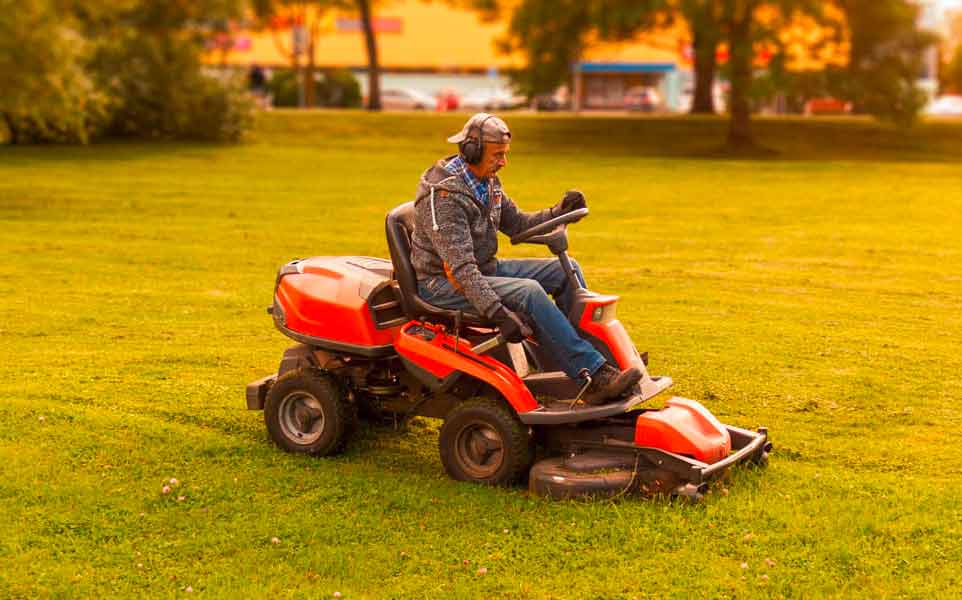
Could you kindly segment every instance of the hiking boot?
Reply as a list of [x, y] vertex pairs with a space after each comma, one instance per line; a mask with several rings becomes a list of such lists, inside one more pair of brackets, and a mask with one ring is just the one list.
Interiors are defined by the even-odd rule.
[[590, 405], [599, 405], [611, 402], [626, 393], [640, 381], [642, 374], [638, 368], [634, 367], [621, 371], [605, 362], [593, 375], [591, 383], [582, 397], [584, 403]]

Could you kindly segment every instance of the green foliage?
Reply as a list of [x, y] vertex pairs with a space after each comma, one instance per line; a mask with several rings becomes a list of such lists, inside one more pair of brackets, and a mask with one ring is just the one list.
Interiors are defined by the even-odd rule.
[[58, 10], [60, 3], [53, 0], [0, 0], [0, 122], [6, 126], [8, 139], [16, 143], [47, 142], [85, 142], [103, 125], [108, 98], [96, 85], [93, 77], [85, 68], [91, 46], [78, 30], [79, 23], [73, 19], [63, 17]]
[[[354, 75], [350, 71], [339, 69], [326, 72], [315, 82], [315, 97], [319, 106], [347, 108], [360, 107], [362, 98], [359, 83]], [[273, 99], [273, 105], [279, 107], [298, 107], [299, 86], [297, 73], [289, 69], [282, 69], [273, 71], [269, 86]]]
[[578, 60], [586, 35], [591, 27], [587, 2], [576, 0], [560, 2], [553, 0], [523, 0], [511, 17], [509, 37], [503, 41], [503, 48], [507, 51], [523, 49], [528, 61], [527, 68], [519, 72], [515, 83], [521, 92], [531, 96], [543, 92], [550, 92], [569, 79], [571, 71], [571, 65]]
[[784, 103], [784, 110], [790, 114], [802, 114], [807, 101], [814, 98], [820, 98], [830, 96], [833, 88], [831, 73], [827, 71], [790, 71], [784, 67], [785, 55], [781, 53], [775, 56], [764, 73], [759, 74], [754, 78], [752, 86], [752, 99], [759, 104], [772, 102], [777, 97], [781, 98]]
[[299, 81], [296, 71], [288, 69], [278, 69], [273, 71], [268, 84], [269, 89], [272, 96], [272, 104], [276, 107], [297, 107], [299, 96]]
[[613, 40], [629, 38], [640, 29], [651, 24], [665, 4], [662, 0], [523, 0], [519, 3], [502, 0], [452, 0], [457, 4], [465, 4], [477, 10], [486, 18], [494, 19], [512, 10], [507, 36], [499, 42], [504, 52], [521, 51], [527, 59], [527, 68], [512, 72], [511, 77], [518, 89], [529, 96], [551, 91], [569, 80], [572, 65], [579, 60], [589, 35], [594, 34], [604, 39]]
[[0, 9], [0, 82], [5, 90], [15, 90], [0, 101], [0, 112], [7, 124], [9, 141], [20, 143], [46, 141], [85, 142], [101, 133], [132, 137], [219, 140], [237, 140], [251, 124], [253, 104], [238, 85], [220, 81], [203, 73], [199, 55], [204, 37], [220, 19], [237, 14], [239, 4], [234, 0], [208, 0], [197, 2], [168, 2], [164, 0], [118, 0], [111, 2], [54, 2], [50, 0], [29, 0], [25, 2], [0, 1], [10, 5]]
[[321, 88], [318, 93], [318, 97], [324, 106], [344, 108], [360, 107], [362, 100], [360, 86], [355, 76], [350, 71], [343, 69], [337, 69], [326, 72], [321, 82]]
[[146, 138], [167, 138], [236, 141], [251, 124], [252, 103], [240, 81], [222, 81], [202, 71], [197, 46], [188, 39], [193, 35], [172, 30], [160, 35], [149, 35], [141, 30], [129, 30], [127, 35], [102, 47], [95, 63], [96, 70], [103, 78], [103, 84], [115, 100], [108, 132], [112, 135]]
[[843, 77], [837, 77], [839, 95], [853, 101], [856, 111], [867, 113], [902, 127], [912, 126], [925, 102], [925, 95], [915, 86], [922, 69], [923, 52], [935, 42], [934, 36], [918, 31], [916, 23], [917, 7], [905, 0], [839, 0], [848, 21], [851, 38], [849, 65]]
[[[958, 450], [962, 442], [962, 296], [962, 212], [959, 207], [962, 124], [926, 123], [906, 133], [863, 120], [756, 120], [756, 135], [786, 160], [733, 161], [694, 156], [725, 137], [724, 120], [512, 117], [512, 160], [502, 175], [512, 197], [528, 210], [553, 204], [569, 186], [586, 192], [592, 215], [568, 229], [572, 248], [593, 290], [621, 295], [618, 315], [641, 350], [650, 350], [652, 372], [674, 377], [674, 393], [704, 402], [722, 421], [750, 428], [769, 425], [775, 448], [768, 471], [737, 470], [697, 507], [645, 500], [549, 502], [527, 496], [524, 488], [494, 489], [450, 481], [437, 458], [437, 421], [417, 420], [407, 429], [362, 426], [343, 456], [320, 460], [283, 454], [268, 442], [261, 413], [245, 410], [244, 385], [276, 369], [283, 349], [294, 343], [277, 332], [267, 314], [277, 267], [293, 257], [327, 254], [385, 256], [384, 214], [409, 196], [422, 169], [451, 148], [443, 139], [462, 125], [465, 116], [274, 111], [263, 115], [252, 143], [236, 145], [110, 143], [88, 147], [0, 148], [0, 490], [0, 598], [331, 598], [336, 590], [345, 598], [940, 598], [962, 580]], [[550, 256], [544, 248], [503, 242], [504, 257]]]

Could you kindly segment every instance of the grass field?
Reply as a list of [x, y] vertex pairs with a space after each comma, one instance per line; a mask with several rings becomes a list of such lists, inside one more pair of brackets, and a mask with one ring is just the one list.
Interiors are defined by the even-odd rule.
[[[620, 316], [641, 349], [650, 351], [652, 372], [674, 376], [674, 393], [704, 402], [726, 423], [769, 427], [776, 449], [767, 471], [740, 470], [697, 507], [647, 500], [552, 502], [531, 498], [521, 489], [491, 489], [448, 481], [436, 453], [437, 422], [420, 419], [405, 431], [365, 428], [340, 458], [312, 459], [284, 454], [268, 443], [260, 413], [245, 411], [244, 384], [274, 370], [287, 343], [265, 314], [277, 266], [294, 257], [329, 254], [386, 255], [382, 220], [389, 207], [411, 198], [420, 171], [448, 149], [442, 139], [460, 127], [461, 116], [276, 113], [262, 117], [253, 140], [238, 146], [106, 144], [82, 148], [0, 148], [0, 597], [114, 597], [192, 593], [215, 597], [343, 598], [412, 597], [618, 598], [647, 597], [939, 597], [962, 585], [962, 409], [962, 125], [927, 124], [907, 135], [862, 121], [759, 121], [758, 135], [781, 154], [764, 161], [724, 160], [710, 150], [724, 134], [724, 121], [589, 119], [515, 117], [511, 161], [503, 176], [508, 192], [525, 208], [553, 205], [568, 186], [584, 189], [593, 214], [571, 229], [572, 252], [585, 268], [592, 288], [622, 295]], [[545, 255], [543, 247], [503, 247], [504, 256]], [[165, 496], [160, 489], [171, 476], [180, 482]]]

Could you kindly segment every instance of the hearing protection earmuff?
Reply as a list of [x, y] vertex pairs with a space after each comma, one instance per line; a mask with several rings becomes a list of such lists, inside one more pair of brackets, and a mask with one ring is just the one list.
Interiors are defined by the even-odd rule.
[[476, 165], [480, 163], [483, 157], [484, 150], [483, 133], [483, 129], [486, 122], [494, 115], [487, 115], [478, 127], [478, 135], [477, 139], [471, 137], [469, 129], [468, 137], [459, 144], [459, 152], [464, 158], [465, 162], [471, 165]]

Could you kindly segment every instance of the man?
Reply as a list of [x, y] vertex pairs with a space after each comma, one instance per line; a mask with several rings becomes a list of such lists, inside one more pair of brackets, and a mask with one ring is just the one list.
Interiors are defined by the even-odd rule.
[[[412, 261], [418, 277], [420, 295], [432, 305], [450, 309], [473, 309], [497, 325], [507, 342], [517, 343], [524, 340], [525, 322], [532, 324], [536, 339], [557, 357], [567, 375], [582, 384], [587, 374], [592, 380], [582, 399], [589, 404], [601, 404], [614, 400], [632, 388], [642, 377], [637, 367], [621, 371], [605, 361], [604, 357], [579, 335], [563, 313], [568, 307], [567, 280], [558, 260], [550, 259], [501, 260], [496, 259], [498, 229], [510, 236], [570, 211], [586, 207], [584, 195], [572, 190], [554, 207], [531, 213], [522, 212], [506, 194], [496, 173], [506, 165], [512, 135], [504, 120], [484, 112], [470, 117], [460, 132], [448, 138], [449, 142], [458, 144], [459, 153], [439, 161], [422, 175], [416, 195], [416, 221], [412, 241]], [[576, 263], [571, 262], [583, 286], [584, 280]], [[548, 297], [548, 292], [557, 299], [561, 309]]]

